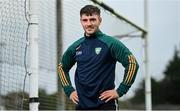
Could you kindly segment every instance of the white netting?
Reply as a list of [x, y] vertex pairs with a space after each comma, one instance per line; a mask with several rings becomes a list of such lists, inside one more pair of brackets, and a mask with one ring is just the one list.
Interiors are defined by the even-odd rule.
[[[24, 79], [29, 70], [29, 62], [31, 58], [29, 58], [29, 47], [27, 47], [28, 35], [28, 17], [26, 12], [28, 12], [29, 1], [21, 0], [1, 0], [0, 3], [0, 96], [0, 104], [1, 108], [6, 109], [22, 109], [22, 102], [24, 102], [24, 109], [28, 109], [28, 105], [29, 81], [29, 76], [27, 76], [25, 83], [25, 91], [23, 95]], [[40, 103], [41, 101], [40, 108], [43, 109], [55, 109], [56, 103], [57, 102], [50, 98], [53, 98], [56, 100], [55, 96], [49, 97], [57, 92], [57, 88], [56, 57], [56, 49], [57, 51], [56, 44], [56, 1], [54, 0], [48, 1], [50, 0], [39, 0], [39, 6], [38, 10], [39, 18], [39, 73], [39, 88]], [[22, 101], [23, 96], [28, 100]], [[27, 68], [27, 71], [24, 69]]]
[[[0, 0], [0, 109], [28, 109], [29, 84], [29, 76], [27, 75], [29, 70], [29, 61], [33, 58], [29, 58], [29, 48], [26, 43], [29, 41], [28, 34], [29, 25], [28, 20], [27, 13], [29, 9], [29, 0]], [[39, 34], [38, 38], [39, 52], [39, 91], [40, 105], [39, 109], [74, 109], [72, 103], [66, 100], [63, 100], [65, 95], [58, 92], [57, 75], [56, 67], [57, 63], [57, 40], [56, 31], [57, 27], [56, 20], [56, 0], [39, 0], [38, 16], [39, 18]], [[95, 4], [89, 0], [60, 0], [62, 3], [62, 14], [60, 15], [62, 18], [61, 24], [62, 22], [62, 33], [61, 35], [62, 39], [63, 53], [70, 44], [82, 36], [83, 36], [83, 30], [81, 27], [79, 19], [80, 19], [79, 12], [82, 7], [87, 4]], [[125, 21], [121, 20], [99, 6], [101, 10], [101, 14], [103, 19], [101, 27], [102, 31], [110, 35], [114, 36], [118, 35], [131, 34], [131, 32], [140, 32], [139, 30], [133, 27], [127, 23]], [[27, 77], [25, 83], [24, 82], [25, 75]], [[73, 76], [73, 69], [70, 74]], [[25, 87], [24, 94], [23, 91], [24, 86]], [[22, 100], [23, 96], [26, 100]]]

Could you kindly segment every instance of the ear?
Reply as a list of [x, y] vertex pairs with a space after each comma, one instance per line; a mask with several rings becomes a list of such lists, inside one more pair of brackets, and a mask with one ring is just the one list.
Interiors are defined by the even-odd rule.
[[82, 20], [80, 16], [80, 22], [82, 26]]
[[101, 24], [102, 20], [102, 19], [99, 15], [99, 20]]

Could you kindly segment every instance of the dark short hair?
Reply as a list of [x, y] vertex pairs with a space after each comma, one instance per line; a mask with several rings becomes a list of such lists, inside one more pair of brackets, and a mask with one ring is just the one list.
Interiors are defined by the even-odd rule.
[[101, 11], [100, 10], [97, 6], [91, 5], [87, 5], [83, 7], [80, 11], [80, 16], [82, 16], [84, 14], [88, 16], [94, 14], [100, 15]]

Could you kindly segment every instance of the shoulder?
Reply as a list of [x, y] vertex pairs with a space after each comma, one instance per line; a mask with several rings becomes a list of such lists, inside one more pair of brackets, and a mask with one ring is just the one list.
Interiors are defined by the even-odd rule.
[[76, 41], [69, 46], [67, 50], [68, 51], [73, 51], [83, 42], [85, 38], [83, 37], [82, 37]]
[[104, 34], [100, 37], [99, 36], [99, 40], [100, 40], [106, 44], [109, 46], [107, 47], [111, 47], [115, 45], [116, 47], [116, 45], [120, 46], [124, 46], [122, 42], [116, 38], [115, 37]]

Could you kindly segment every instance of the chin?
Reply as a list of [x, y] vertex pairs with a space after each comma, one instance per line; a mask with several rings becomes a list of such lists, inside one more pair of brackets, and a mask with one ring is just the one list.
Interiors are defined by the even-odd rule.
[[91, 35], [95, 33], [93, 32], [92, 33], [88, 33], [86, 34]]
[[91, 35], [95, 33], [95, 31], [87, 31], [86, 33], [89, 35]]

